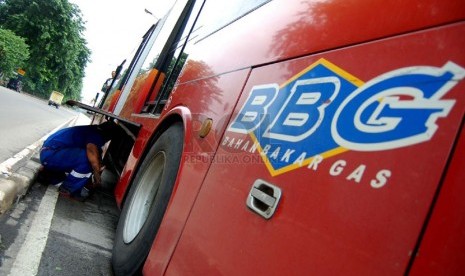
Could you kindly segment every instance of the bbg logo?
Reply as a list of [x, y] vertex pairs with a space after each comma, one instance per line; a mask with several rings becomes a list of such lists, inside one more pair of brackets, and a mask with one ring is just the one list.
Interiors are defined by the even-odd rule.
[[399, 148], [423, 142], [432, 138], [438, 128], [436, 124], [437, 119], [448, 115], [456, 100], [442, 98], [465, 76], [465, 70], [453, 62], [446, 63], [442, 68], [423, 66], [408, 67], [388, 72], [365, 83], [322, 58], [317, 62], [281, 86], [274, 84], [254, 86], [242, 108], [229, 127], [228, 131], [250, 135], [259, 145], [260, 152], [267, 160], [275, 171], [296, 163], [291, 160], [302, 161], [315, 156], [331, 156], [347, 150], [364, 151], [378, 151]]

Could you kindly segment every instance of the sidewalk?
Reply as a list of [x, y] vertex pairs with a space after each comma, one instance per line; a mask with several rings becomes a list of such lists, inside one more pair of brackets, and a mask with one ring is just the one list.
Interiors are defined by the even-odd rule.
[[90, 123], [90, 119], [82, 114], [77, 116], [53, 130], [49, 133], [11, 158], [0, 164], [0, 216], [8, 210], [26, 194], [29, 188], [34, 182], [37, 176], [40, 167], [39, 152], [43, 142], [47, 139], [50, 134], [62, 128], [78, 125], [86, 125]]

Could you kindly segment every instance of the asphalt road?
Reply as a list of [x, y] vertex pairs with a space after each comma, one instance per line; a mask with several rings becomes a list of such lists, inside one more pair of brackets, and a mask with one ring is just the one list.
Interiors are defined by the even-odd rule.
[[[8, 211], [0, 215], [0, 275], [112, 275], [110, 263], [114, 235], [119, 213], [111, 190], [99, 189], [87, 202], [79, 202], [60, 196], [55, 187], [39, 183], [33, 183], [27, 194]], [[28, 146], [34, 143], [59, 126], [77, 117], [78, 113], [74, 111], [63, 107], [58, 109], [48, 106], [46, 101], [40, 100], [33, 97], [0, 87], [0, 164]], [[108, 173], [103, 174], [104, 187], [111, 187], [116, 178]]]
[[[23, 275], [54, 276], [65, 275], [69, 276], [94, 275], [113, 276], [110, 261], [114, 235], [119, 215], [114, 198], [111, 192], [103, 189], [98, 190], [86, 202], [78, 202], [59, 195], [56, 187], [36, 183], [31, 186], [28, 194], [10, 210], [0, 217], [0, 275], [18, 276]], [[114, 177], [105, 173], [103, 181], [113, 181]]]
[[61, 108], [57, 109], [48, 105], [46, 101], [35, 98], [28, 95], [11, 90], [4, 87], [0, 86], [0, 163], [6, 160], [38, 140], [58, 126], [68, 121], [77, 115], [76, 111], [66, 108]]

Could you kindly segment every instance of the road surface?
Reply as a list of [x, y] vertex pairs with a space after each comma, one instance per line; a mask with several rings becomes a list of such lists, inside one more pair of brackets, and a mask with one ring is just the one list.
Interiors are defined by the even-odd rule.
[[[35, 182], [30, 188], [27, 194], [9, 210], [0, 216], [0, 275], [112, 275], [110, 261], [115, 229], [119, 213], [111, 190], [99, 190], [86, 203], [78, 202], [59, 196], [58, 191], [55, 187]], [[82, 124], [81, 120], [73, 120], [79, 113], [64, 107], [58, 109], [48, 106], [45, 101], [4, 88], [0, 86], [0, 164], [28, 146], [33, 144], [51, 131], [67, 122]], [[104, 174], [104, 180], [109, 179], [116, 181], [111, 175]]]
[[22, 93], [17, 92], [0, 86], [0, 163], [6, 160], [41, 138], [55, 128], [77, 116], [77, 112], [67, 108], [61, 108], [57, 109], [54, 107], [48, 106], [47, 102]]
[[64, 275], [70, 276], [91, 275], [113, 276], [110, 262], [115, 230], [119, 215], [114, 198], [111, 191], [101, 189], [94, 193], [90, 199], [84, 202], [79, 202], [60, 196], [56, 187], [35, 183], [30, 189], [28, 194], [10, 210], [0, 216], [0, 275], [16, 276], [21, 275], [55, 276]]

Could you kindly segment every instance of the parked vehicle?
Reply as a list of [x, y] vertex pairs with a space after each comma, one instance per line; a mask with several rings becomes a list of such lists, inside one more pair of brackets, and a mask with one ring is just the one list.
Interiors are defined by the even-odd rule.
[[65, 96], [61, 93], [57, 91], [52, 91], [52, 92], [49, 99], [48, 104], [50, 106], [54, 106], [58, 109], [61, 104], [64, 97]]
[[315, 1], [311, 0], [199, 1], [177, 1], [170, 12], [144, 35], [140, 48], [101, 113], [118, 121], [128, 135], [112, 141], [107, 151], [105, 161], [120, 177], [115, 189], [116, 200], [122, 211], [116, 232], [112, 263], [116, 275], [129, 275], [139, 272], [152, 275], [464, 275], [465, 191], [465, 134], [464, 130], [465, 96], [465, 2], [460, 0], [384, 1]]
[[18, 77], [16, 78], [10, 78], [10, 79], [7, 84], [7, 88], [14, 90], [18, 92], [21, 92], [22, 88], [22, 83], [20, 78]]

